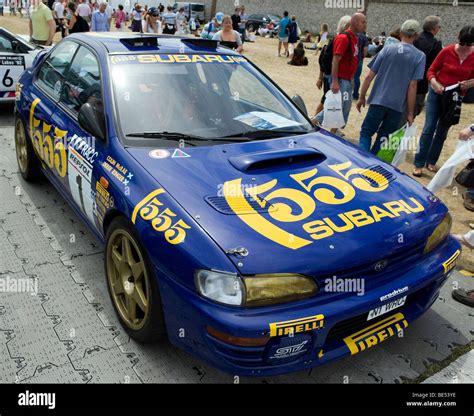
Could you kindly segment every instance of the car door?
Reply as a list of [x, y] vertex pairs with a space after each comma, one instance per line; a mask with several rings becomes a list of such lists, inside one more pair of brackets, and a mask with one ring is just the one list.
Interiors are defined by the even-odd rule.
[[62, 131], [67, 131], [68, 145], [66, 149], [67, 159], [67, 184], [68, 192], [77, 208], [94, 228], [96, 225], [95, 220], [97, 216], [96, 197], [97, 182], [103, 169], [102, 164], [106, 148], [106, 143], [100, 139], [92, 136], [82, 129], [78, 121], [79, 112], [83, 104], [88, 103], [92, 105], [96, 113], [103, 114], [103, 102], [100, 67], [98, 58], [92, 50], [82, 44], [77, 51], [68, 70], [61, 92], [61, 96], [57, 108], [52, 117], [52, 124]]
[[13, 99], [15, 96], [15, 90], [16, 84], [20, 76], [26, 67], [30, 66], [32, 62], [32, 57], [25, 48], [21, 47], [22, 45], [6, 32], [0, 28], [0, 100], [5, 99]]
[[67, 131], [59, 129], [52, 121], [52, 116], [57, 106], [67, 70], [79, 46], [76, 42], [64, 41], [55, 47], [35, 71], [32, 82], [26, 89], [22, 103], [22, 111], [26, 112], [28, 134], [38, 157], [42, 162], [46, 176], [58, 187], [65, 190], [67, 169], [66, 149], [67, 145]]

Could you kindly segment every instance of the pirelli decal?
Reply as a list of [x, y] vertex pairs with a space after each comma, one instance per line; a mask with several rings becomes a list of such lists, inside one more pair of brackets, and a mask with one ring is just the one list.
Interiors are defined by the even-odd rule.
[[408, 323], [402, 313], [397, 313], [363, 329], [345, 338], [344, 341], [353, 355], [372, 347], [400, 332], [408, 326]]
[[324, 322], [324, 315], [321, 314], [313, 316], [291, 320], [279, 322], [269, 324], [270, 332], [270, 337], [279, 336], [283, 336], [314, 330], [323, 328]]
[[444, 273], [447, 273], [455, 267], [457, 260], [461, 253], [462, 252], [458, 249], [449, 259], [444, 262], [443, 263]]

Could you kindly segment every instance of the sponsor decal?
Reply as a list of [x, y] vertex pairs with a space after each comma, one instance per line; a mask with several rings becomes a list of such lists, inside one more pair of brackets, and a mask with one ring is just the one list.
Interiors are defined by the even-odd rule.
[[92, 184], [92, 179], [93, 165], [99, 153], [95, 150], [95, 140], [92, 138], [85, 139], [75, 135], [69, 139], [68, 150], [68, 178], [69, 187], [72, 197], [91, 221], [93, 221], [94, 215], [94, 206]]
[[391, 292], [387, 294], [382, 296], [379, 298], [382, 302], [400, 294], [404, 293], [409, 290], [409, 288], [408, 286], [404, 286], [406, 287], [396, 289]]
[[171, 157], [174, 158], [190, 158], [191, 156], [183, 151], [184, 150], [179, 149], [175, 149]]
[[402, 313], [397, 313], [386, 318], [375, 324], [369, 326], [364, 329], [353, 334], [343, 339], [343, 340], [349, 349], [352, 355], [353, 355], [372, 347], [383, 341], [404, 330], [409, 325]]
[[[314, 220], [307, 221], [316, 211], [317, 204], [343, 205], [353, 200], [359, 194], [362, 201], [367, 193], [383, 192], [389, 185], [388, 180], [378, 172], [366, 169], [352, 167], [352, 161], [329, 166], [336, 175], [319, 176], [317, 167], [301, 173], [289, 175], [295, 186], [286, 188], [279, 187], [277, 179], [252, 187], [242, 187], [242, 177], [224, 183], [223, 193], [229, 206], [240, 219], [252, 229], [266, 238], [282, 246], [296, 250], [311, 244], [315, 241], [330, 237], [337, 233], [343, 233], [405, 215], [410, 215], [424, 211], [423, 205], [414, 197], [386, 202], [378, 205], [371, 205], [364, 209], [355, 209], [338, 213], [334, 215]], [[301, 224], [300, 232], [296, 235], [285, 230], [284, 223]], [[250, 199], [261, 207], [258, 212], [250, 203]], [[254, 215], [243, 215], [243, 210]], [[279, 208], [271, 211], [272, 206]]]
[[462, 252], [458, 249], [451, 257], [442, 264], [444, 269], [444, 273], [447, 273], [455, 267], [457, 260], [461, 253]]
[[176, 64], [184, 63], [221, 64], [239, 64], [247, 61], [244, 57], [238, 56], [219, 55], [213, 54], [141, 54], [139, 55], [124, 55], [111, 57], [111, 62], [113, 65], [128, 64], [149, 64], [153, 63]]
[[109, 208], [113, 207], [114, 203], [114, 199], [107, 190], [102, 183], [104, 182], [101, 180], [106, 178], [100, 178], [102, 179], [96, 182], [95, 190], [94, 195], [95, 193], [95, 212], [97, 220], [100, 224], [102, 224], [106, 213]]
[[0, 55], [0, 92], [13, 91], [15, 87], [15, 82], [19, 79], [25, 68], [24, 56], [18, 55]]
[[42, 101], [37, 97], [31, 105], [29, 117], [29, 132], [33, 147], [44, 167], [46, 167], [56, 172], [59, 177], [64, 178], [67, 172], [67, 157], [66, 153], [67, 141], [67, 131], [61, 130], [36, 118], [34, 115], [35, 108]]
[[294, 334], [323, 328], [324, 324], [324, 315], [320, 314], [318, 315], [292, 320], [273, 323], [269, 324], [270, 333], [270, 337], [278, 336], [282, 336]]
[[170, 209], [166, 207], [164, 203], [160, 201], [157, 197], [165, 193], [165, 190], [160, 188], [150, 193], [137, 204], [134, 209], [132, 214], [131, 221], [135, 224], [138, 216], [145, 221], [150, 222], [154, 230], [163, 234], [166, 241], [171, 244], [176, 245], [184, 242], [186, 237], [186, 230], [192, 228], [181, 219], [177, 217], [177, 214]]
[[160, 149], [150, 150], [149, 155], [150, 157], [156, 159], [162, 159], [167, 158], [170, 156], [170, 152], [166, 150], [162, 149]]
[[289, 346], [281, 347], [276, 350], [274, 354], [269, 358], [272, 359], [286, 359], [300, 354], [306, 351], [306, 348], [304, 348], [309, 342], [308, 340], [304, 340], [304, 341], [298, 344]]
[[127, 168], [114, 159], [109, 155], [106, 159], [102, 164], [102, 167], [106, 170], [121, 183], [125, 186], [128, 186], [130, 181], [134, 177], [133, 173], [129, 172]]

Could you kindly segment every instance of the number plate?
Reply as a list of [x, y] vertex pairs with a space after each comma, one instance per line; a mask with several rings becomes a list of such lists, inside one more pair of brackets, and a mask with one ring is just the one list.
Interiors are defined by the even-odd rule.
[[0, 55], [0, 92], [4, 92], [15, 91], [17, 81], [24, 70], [25, 65], [23, 56], [4, 55]]
[[404, 305], [407, 297], [405, 295], [405, 297], [397, 299], [381, 306], [374, 309], [369, 312], [367, 320], [369, 320], [368, 321], [400, 307]]

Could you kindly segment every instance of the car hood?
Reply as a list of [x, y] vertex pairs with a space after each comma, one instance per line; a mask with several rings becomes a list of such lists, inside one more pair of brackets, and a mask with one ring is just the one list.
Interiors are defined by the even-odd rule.
[[357, 147], [320, 129], [314, 133], [288, 138], [201, 147], [190, 147], [159, 152], [159, 159], [151, 157], [149, 148], [127, 148], [130, 153], [157, 181], [203, 228], [231, 259], [242, 274], [278, 273], [289, 272], [320, 275], [362, 266], [398, 256], [402, 253], [422, 249], [426, 239], [447, 212], [447, 208], [428, 191], [408, 176]]

